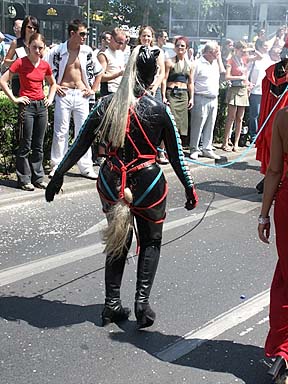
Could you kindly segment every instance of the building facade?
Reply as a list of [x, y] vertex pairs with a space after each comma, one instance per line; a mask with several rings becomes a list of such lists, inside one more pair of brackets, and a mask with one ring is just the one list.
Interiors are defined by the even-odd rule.
[[190, 40], [213, 39], [220, 40], [227, 37], [231, 38], [235, 40], [245, 37], [250, 41], [256, 33], [256, 29], [265, 28], [268, 36], [273, 34], [281, 25], [287, 25], [288, 19], [288, 4], [287, 0], [224, 0], [220, 6], [207, 9], [201, 0], [171, 0], [169, 4], [170, 9], [169, 16], [169, 30], [170, 36], [183, 35], [189, 37]]
[[82, 8], [78, 6], [78, 0], [32, 0], [15, 3], [8, 1], [2, 0], [1, 4], [2, 8], [1, 17], [1, 26], [0, 30], [13, 35], [13, 24], [15, 19], [23, 19], [27, 15], [34, 15], [40, 22], [40, 28], [41, 32], [45, 37], [47, 44], [58, 43], [64, 41], [67, 37], [67, 25], [70, 20], [74, 18], [81, 18], [82, 12]]

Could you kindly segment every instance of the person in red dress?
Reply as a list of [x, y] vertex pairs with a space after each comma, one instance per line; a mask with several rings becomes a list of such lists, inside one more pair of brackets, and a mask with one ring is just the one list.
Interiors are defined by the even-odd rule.
[[269, 212], [275, 197], [274, 217], [276, 236], [276, 242], [278, 259], [270, 291], [270, 328], [265, 345], [265, 352], [268, 357], [275, 358], [275, 362], [269, 370], [268, 373], [276, 383], [288, 384], [288, 372], [287, 368], [288, 356], [288, 249], [287, 245], [288, 231], [288, 172], [283, 179], [283, 171], [288, 162], [288, 106], [277, 112], [273, 124], [270, 162], [266, 172], [261, 213], [259, 217], [258, 232], [259, 238], [265, 243], [269, 243], [270, 231], [270, 223]]
[[[288, 94], [287, 90], [288, 82], [288, 39], [286, 39], [285, 45], [281, 53], [281, 61], [270, 66], [266, 71], [266, 75], [262, 83], [262, 94], [258, 127], [260, 129], [268, 117], [271, 111], [275, 108], [265, 125], [263, 130], [260, 134], [256, 141], [256, 159], [261, 162], [260, 172], [265, 176], [270, 159], [270, 148], [271, 142], [273, 121], [278, 110], [286, 106], [288, 102]], [[257, 184], [256, 188], [259, 193], [263, 193], [264, 178]], [[277, 108], [275, 106], [278, 101]]]

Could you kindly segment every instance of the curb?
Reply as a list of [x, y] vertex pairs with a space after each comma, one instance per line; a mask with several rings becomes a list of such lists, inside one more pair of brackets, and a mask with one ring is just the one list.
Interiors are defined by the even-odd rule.
[[[0, 208], [14, 206], [14, 205], [26, 203], [42, 199], [45, 201], [45, 190], [36, 190], [32, 192], [20, 191], [14, 192], [10, 192], [6, 193], [7, 196], [1, 197], [0, 202]], [[93, 189], [96, 189], [96, 180], [88, 180], [90, 181], [84, 180], [70, 181], [65, 183], [65, 178], [64, 181], [64, 185], [63, 190], [65, 194], [69, 194], [74, 192]]]
[[[32, 192], [20, 191], [20, 190], [11, 193], [10, 188], [4, 186], [4, 188], [8, 190], [4, 192], [2, 197], [1, 186], [0, 187], [0, 208], [6, 207], [5, 208], [20, 204], [26, 203], [42, 199], [45, 201], [45, 190], [36, 190]], [[79, 175], [79, 179], [77, 176], [72, 177], [67, 174], [64, 179], [63, 190], [66, 196], [74, 192], [85, 191], [85, 190], [96, 189], [96, 180], [89, 180], [84, 178]], [[215, 165], [215, 160], [207, 158], [200, 157], [198, 161], [204, 164], [202, 165], [193, 163], [188, 161], [188, 164], [191, 169], [193, 177], [193, 170], [198, 169], [204, 168], [206, 163], [209, 167], [209, 165]], [[217, 147], [217, 152], [221, 157], [223, 161], [228, 162], [242, 155], [242, 154], [247, 147], [243, 147], [244, 149], [236, 153], [234, 152], [229, 152], [229, 153], [221, 151], [221, 154]], [[162, 166], [165, 176], [169, 177], [170, 174], [174, 174], [173, 167], [169, 164]], [[249, 151], [245, 157], [241, 159], [241, 163], [245, 159], [251, 160], [255, 160], [255, 150], [254, 148]], [[217, 161], [216, 164], [221, 164], [221, 162]], [[185, 154], [187, 158], [187, 151]]]

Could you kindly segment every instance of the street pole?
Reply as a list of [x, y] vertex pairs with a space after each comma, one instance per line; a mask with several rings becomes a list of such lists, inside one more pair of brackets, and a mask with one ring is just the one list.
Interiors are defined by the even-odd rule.
[[171, 0], [169, 3], [169, 19], [168, 30], [168, 34], [169, 38], [171, 36], [172, 26], [172, 9]]
[[254, 0], [250, 0], [250, 15], [249, 26], [248, 37], [248, 41], [251, 42], [252, 40], [252, 32], [253, 18], [254, 4]]
[[87, 44], [90, 45], [90, 29], [89, 31], [90, 27], [90, 0], [87, 0], [87, 23], [88, 35]]
[[2, 17], [1, 18], [1, 28], [0, 32], [1, 30], [4, 34], [5, 30], [5, 20], [4, 9], [5, 11], [4, 4], [4, 0], [2, 0], [1, 7], [1, 13]]

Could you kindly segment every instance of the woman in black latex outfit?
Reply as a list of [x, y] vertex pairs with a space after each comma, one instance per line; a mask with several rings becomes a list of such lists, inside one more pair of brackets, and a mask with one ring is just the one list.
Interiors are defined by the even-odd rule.
[[151, 50], [143, 46], [139, 46], [134, 49], [127, 66], [121, 83], [117, 92], [101, 99], [91, 112], [81, 130], [77, 139], [57, 169], [46, 190], [46, 201], [52, 201], [63, 185], [63, 176], [87, 150], [97, 135], [107, 143], [107, 157], [99, 172], [97, 187], [101, 198], [103, 209], [107, 216], [108, 226], [104, 232], [105, 250], [107, 254], [105, 268], [105, 304], [102, 316], [103, 325], [128, 319], [131, 310], [122, 306], [120, 298], [120, 287], [126, 259], [132, 241], [133, 221], [135, 217], [138, 235], [139, 251], [135, 300], [135, 313], [139, 329], [153, 325], [155, 314], [149, 304], [149, 297], [159, 261], [163, 223], [165, 216], [167, 184], [161, 168], [156, 162], [157, 148], [163, 139], [173, 169], [184, 187], [186, 195], [185, 209], [190, 210], [197, 206], [198, 199], [190, 172], [183, 155], [180, 137], [171, 114], [166, 106], [144, 91], [152, 84], [157, 68], [158, 49]]

